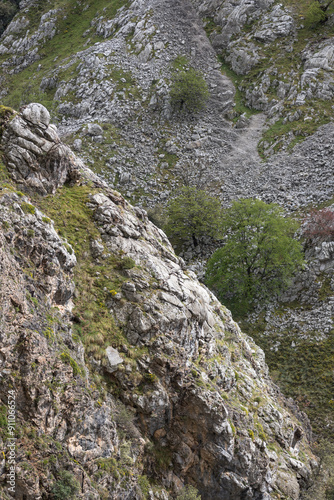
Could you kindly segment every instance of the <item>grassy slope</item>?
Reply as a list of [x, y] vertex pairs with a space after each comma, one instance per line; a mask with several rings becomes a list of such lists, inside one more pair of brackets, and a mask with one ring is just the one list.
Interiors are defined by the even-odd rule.
[[[60, 9], [57, 15], [57, 33], [52, 39], [40, 44], [39, 49], [41, 59], [14, 76], [8, 75], [4, 84], [9, 87], [9, 92], [3, 100], [3, 104], [8, 105], [16, 109], [25, 103], [36, 101], [40, 102], [50, 110], [54, 109], [53, 97], [56, 89], [45, 92], [40, 92], [40, 84], [43, 78], [58, 66], [70, 63], [76, 53], [103, 39], [97, 36], [89, 37], [82, 36], [91, 26], [91, 21], [99, 14], [112, 19], [119, 8], [127, 4], [128, 0], [112, 0], [108, 3], [104, 0], [90, 0], [84, 4], [89, 7], [82, 12], [83, 6], [81, 1], [70, 2], [66, 0], [50, 0], [46, 3], [40, 0], [22, 14], [30, 19], [29, 29], [31, 34], [38, 26], [42, 15], [52, 9]], [[76, 65], [74, 65], [59, 74], [59, 80], [67, 81], [75, 76]], [[7, 59], [3, 55], [2, 60]]]
[[[334, 441], [334, 409], [333, 386], [334, 337], [334, 329], [327, 335], [325, 340], [317, 340], [321, 334], [321, 325], [319, 325], [319, 332], [314, 332], [314, 340], [301, 339], [302, 334], [290, 330], [278, 333], [271, 330], [269, 335], [264, 335], [266, 323], [263, 317], [256, 323], [241, 322], [243, 329], [265, 350], [266, 358], [272, 376], [282, 389], [285, 394], [297, 400], [301, 409], [307, 413], [312, 423], [316, 438], [329, 438]], [[284, 309], [275, 312], [278, 319]]]

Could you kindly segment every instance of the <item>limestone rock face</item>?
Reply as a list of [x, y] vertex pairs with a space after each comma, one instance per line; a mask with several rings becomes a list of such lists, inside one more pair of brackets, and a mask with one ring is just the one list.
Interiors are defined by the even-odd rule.
[[[70, 277], [72, 270], [76, 263], [76, 258], [71, 246], [65, 247], [54, 228], [51, 220], [43, 221], [43, 215], [39, 210], [29, 203], [27, 198], [12, 194], [5, 194], [0, 197], [0, 205], [1, 211], [0, 220], [3, 226], [13, 228], [5, 232], [5, 239], [19, 253], [22, 258], [30, 261], [34, 267], [34, 274], [40, 277], [40, 289], [39, 293], [47, 299], [50, 305], [61, 305], [67, 308], [74, 291], [74, 284]], [[20, 308], [27, 310], [25, 297]]]
[[[91, 197], [91, 206], [102, 237], [110, 253], [129, 255], [140, 268], [128, 271], [128, 281], [123, 284], [121, 295], [117, 295], [107, 304], [133, 346], [148, 347], [149, 353], [143, 365], [152, 379], [151, 393], [140, 395], [129, 392], [132, 382], [123, 371], [114, 373], [127, 396], [127, 402], [136, 408], [145, 424], [148, 434], [161, 446], [172, 451], [173, 474], [196, 484], [204, 498], [222, 498], [232, 500], [255, 497], [261, 491], [268, 500], [276, 482], [282, 476], [270, 464], [278, 459], [267, 450], [263, 437], [275, 436], [283, 448], [290, 451], [296, 429], [286, 408], [276, 409], [278, 391], [269, 378], [262, 351], [243, 335], [229, 313], [204, 286], [199, 284], [192, 273], [184, 270], [183, 264], [174, 254], [164, 234], [150, 223], [144, 212], [133, 208], [110, 192], [101, 192]], [[263, 402], [256, 411], [259, 424], [264, 430], [262, 438], [252, 439], [251, 422], [255, 415], [247, 417], [232, 402], [234, 397], [243, 405], [248, 406], [255, 394], [260, 394]], [[291, 479], [287, 488], [293, 493], [291, 498], [298, 498], [300, 485], [290, 470], [287, 474]], [[173, 475], [167, 475], [164, 480], [171, 486], [177, 482]], [[289, 461], [280, 455], [279, 462], [289, 468]], [[235, 370], [243, 372], [242, 379], [237, 381]], [[228, 339], [230, 338], [236, 349], [230, 352]], [[301, 483], [311, 476], [310, 468]], [[237, 436], [233, 433], [231, 425], [237, 428]], [[212, 471], [220, 471], [218, 476], [212, 475]], [[153, 277], [155, 282], [154, 287], [150, 284]]]
[[41, 194], [54, 193], [57, 188], [63, 185], [66, 181], [75, 180], [78, 174], [78, 166], [69, 148], [60, 142], [56, 127], [50, 124], [50, 114], [42, 104], [32, 103], [25, 107], [21, 114], [17, 114], [9, 123], [1, 139], [1, 148], [3, 152], [5, 162], [13, 179], [21, 186], [23, 190], [37, 192]]
[[[174, 498], [185, 484], [193, 484], [199, 491], [203, 500], [274, 499], [279, 493], [297, 500], [300, 490], [308, 484], [316, 464], [308, 443], [311, 433], [307, 417], [290, 401], [285, 399], [270, 379], [262, 350], [240, 330], [229, 313], [174, 253], [166, 235], [149, 221], [146, 212], [127, 203], [121, 195], [104, 184], [85, 167], [82, 171], [81, 186], [75, 186], [77, 205], [79, 188], [85, 191], [84, 211], [94, 228], [94, 239], [87, 246], [85, 271], [81, 260], [77, 268], [82, 280], [87, 273], [89, 288], [101, 273], [92, 271], [95, 266], [107, 275], [102, 278], [112, 280], [117, 290], [103, 290], [104, 303], [96, 297], [97, 304], [110, 323], [105, 357], [99, 360], [95, 350], [88, 350], [90, 338], [101, 339], [93, 324], [82, 344], [72, 331], [74, 321], [81, 326], [83, 320], [71, 315], [72, 305], [78, 300], [74, 290], [72, 273], [76, 263], [73, 247], [59, 237], [52, 224], [28, 199], [5, 188], [0, 191], [0, 286], [1, 329], [0, 368], [3, 382], [0, 387], [0, 398], [5, 405], [8, 389], [14, 386], [17, 396], [17, 419], [21, 429], [18, 439], [17, 491], [19, 500], [50, 497], [60, 470], [67, 470], [80, 484], [78, 499], [142, 499], [143, 474], [155, 480], [151, 496], [153, 500]], [[19, 117], [25, 124], [25, 138], [36, 133], [36, 119], [48, 131], [47, 114], [36, 106], [28, 121]], [[45, 166], [42, 160], [40, 170], [36, 162], [36, 176], [42, 175]], [[114, 333], [116, 325], [123, 336], [123, 344]], [[4, 468], [0, 488], [6, 494]], [[42, 201], [47, 213], [50, 198]], [[13, 125], [8, 124], [3, 136], [7, 136]], [[14, 163], [10, 171], [15, 179], [16, 168]], [[89, 236], [84, 226], [82, 240]], [[50, 449], [56, 459], [49, 460]], [[116, 277], [115, 267], [122, 269]]]

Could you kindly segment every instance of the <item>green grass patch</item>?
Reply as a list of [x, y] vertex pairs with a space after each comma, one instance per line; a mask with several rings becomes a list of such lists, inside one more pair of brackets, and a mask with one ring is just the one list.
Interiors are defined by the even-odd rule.
[[0, 435], [3, 439], [6, 438], [7, 434], [7, 428], [8, 424], [7, 417], [7, 410], [6, 406], [2, 405], [0, 407]]
[[[287, 144], [287, 135], [292, 131], [294, 135], [294, 139], [288, 143], [288, 150], [291, 151], [294, 146], [305, 139], [307, 137], [315, 133], [319, 126], [329, 123], [333, 118], [334, 114], [328, 104], [328, 101], [318, 100], [315, 99], [308, 105], [301, 107], [302, 115], [299, 120], [284, 123], [284, 120], [281, 118], [273, 125], [263, 133], [262, 139], [258, 145], [258, 149], [259, 153], [262, 158], [266, 158], [266, 148], [265, 146], [274, 144], [273, 152], [278, 152], [283, 146]], [[312, 120], [303, 121], [305, 116], [311, 116]], [[294, 110], [299, 109], [294, 107]]]
[[31, 204], [26, 202], [22, 202], [21, 205], [21, 209], [22, 209], [24, 213], [34, 215], [36, 210], [34, 205]]
[[46, 197], [37, 201], [40, 207], [54, 222], [59, 234], [74, 248], [78, 263], [74, 269], [74, 277], [76, 285], [77, 295], [73, 313], [77, 319], [74, 328], [75, 335], [82, 340], [85, 346], [86, 354], [100, 360], [106, 360], [105, 348], [110, 345], [114, 347], [128, 343], [105, 304], [120, 290], [122, 283], [128, 279], [124, 273], [135, 265], [133, 260], [121, 255], [112, 255], [98, 263], [92, 258], [90, 250], [90, 240], [100, 240], [100, 234], [95, 224], [92, 210], [87, 205], [89, 194], [98, 191], [88, 186], [77, 186], [73, 187], [63, 186], [55, 195]]
[[[252, 337], [257, 344], [265, 351], [266, 359], [271, 375], [281, 388], [284, 394], [297, 400], [300, 408], [308, 414], [316, 435], [334, 439], [334, 404], [333, 393], [334, 329], [330, 332], [324, 340], [303, 340], [300, 333], [296, 335], [289, 331], [280, 334], [271, 331], [269, 335], [264, 333], [266, 325], [263, 315], [259, 322], [250, 324], [243, 322], [242, 327], [245, 332]], [[317, 338], [317, 332], [313, 332], [315, 339]], [[278, 342], [280, 347], [276, 348]], [[294, 346], [291, 345], [294, 340]]]
[[60, 356], [63, 362], [70, 365], [72, 367], [73, 371], [73, 376], [82, 375], [82, 377], [85, 373], [84, 369], [78, 365], [78, 363], [72, 358], [68, 352], [62, 352]]

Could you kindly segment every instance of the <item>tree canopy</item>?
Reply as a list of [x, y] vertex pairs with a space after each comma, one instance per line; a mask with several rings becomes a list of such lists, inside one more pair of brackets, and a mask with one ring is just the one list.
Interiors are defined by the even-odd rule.
[[223, 215], [222, 225], [226, 235], [225, 245], [217, 250], [209, 260], [207, 265], [206, 282], [217, 294], [220, 300], [228, 306], [236, 315], [244, 315], [254, 304], [257, 299], [263, 301], [284, 290], [289, 284], [292, 276], [303, 264], [302, 245], [292, 237], [298, 226], [292, 219], [285, 217], [282, 209], [277, 204], [268, 204], [256, 199], [242, 199], [233, 203], [231, 208], [226, 210]]
[[172, 104], [174, 108], [178, 108], [181, 111], [195, 112], [201, 110], [205, 105], [209, 97], [209, 93], [207, 84], [201, 72], [188, 65], [186, 58], [178, 57], [172, 75], [172, 81], [170, 91], [171, 104]]
[[210, 196], [203, 190], [188, 186], [183, 188], [178, 196], [170, 202], [167, 208], [167, 222], [163, 229], [176, 247], [180, 247], [193, 243], [196, 247], [199, 238], [204, 237], [219, 238], [221, 230], [221, 216], [222, 212], [221, 205], [218, 199]]

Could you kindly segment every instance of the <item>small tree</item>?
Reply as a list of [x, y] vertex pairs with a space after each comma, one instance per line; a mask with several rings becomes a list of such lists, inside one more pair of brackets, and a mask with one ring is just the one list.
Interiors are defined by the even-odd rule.
[[[178, 58], [174, 64], [174, 70], [172, 74], [172, 84], [170, 90], [170, 96], [172, 105], [182, 111], [196, 112], [200, 110], [205, 106], [209, 96], [208, 86], [201, 72], [188, 65], [186, 58]], [[179, 64], [180, 60], [184, 64]]]
[[223, 218], [223, 224], [226, 234], [226, 244], [215, 252], [207, 264], [206, 280], [208, 285], [215, 290], [221, 301], [229, 306], [233, 312], [239, 315], [243, 315], [253, 306], [255, 299], [266, 300], [273, 295], [278, 294], [287, 287], [293, 274], [303, 265], [303, 257], [301, 244], [292, 237], [298, 225], [289, 218], [284, 217], [282, 209], [277, 204], [267, 204], [262, 201], [253, 199], [244, 199], [234, 202], [231, 208], [225, 211]]
[[184, 245], [188, 245], [192, 243], [197, 247], [199, 238], [204, 237], [208, 237], [216, 239], [220, 237], [221, 223], [221, 206], [219, 200], [210, 196], [203, 190], [199, 190], [193, 187], [183, 187], [179, 196], [172, 200], [169, 204], [167, 210], [167, 223], [164, 227], [165, 232], [170, 238], [173, 244], [180, 248]]
[[334, 211], [327, 208], [320, 210], [315, 209], [311, 211], [309, 216], [304, 220], [303, 234], [309, 243], [316, 242], [330, 241], [334, 241]]

